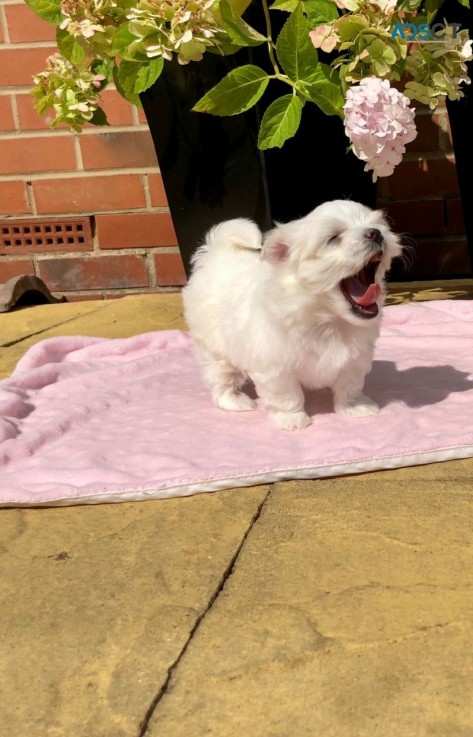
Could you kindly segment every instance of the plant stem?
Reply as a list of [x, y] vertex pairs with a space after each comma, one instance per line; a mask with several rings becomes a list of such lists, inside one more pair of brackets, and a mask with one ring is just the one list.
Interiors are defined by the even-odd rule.
[[270, 75], [270, 79], [276, 79], [289, 85], [294, 89], [297, 90], [297, 83], [296, 83], [289, 79], [289, 77], [280, 73], [276, 73], [278, 74]]
[[270, 14], [267, 2], [267, 0], [261, 0], [265, 17], [268, 52], [270, 59], [272, 65], [278, 78], [280, 77], [280, 70], [277, 63], [276, 58], [274, 54], [274, 46], [272, 36], [272, 32]]

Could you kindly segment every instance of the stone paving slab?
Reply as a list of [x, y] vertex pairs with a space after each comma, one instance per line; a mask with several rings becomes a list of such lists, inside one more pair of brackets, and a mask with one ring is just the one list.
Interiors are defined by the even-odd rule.
[[268, 491], [263, 487], [186, 498], [123, 504], [28, 510], [0, 510], [0, 737], [139, 737], [148, 712], [196, 625], [221, 586], [243, 539]]
[[277, 484], [273, 488], [244, 545], [233, 573], [197, 630], [188, 649], [150, 721], [149, 737], [217, 737], [247, 735], [260, 737], [469, 737], [473, 734], [473, 659], [470, 652], [473, 639], [473, 547], [471, 541], [473, 515], [472, 463], [457, 463], [458, 476], [448, 474], [449, 484], [444, 483], [447, 464], [339, 479]]
[[30, 336], [39, 336], [37, 340], [42, 339], [41, 333], [50, 328], [81, 316], [91, 313], [108, 306], [104, 301], [88, 301], [84, 302], [63, 303], [55, 305], [47, 304], [35, 306], [0, 314], [0, 346], [6, 346], [21, 341]]

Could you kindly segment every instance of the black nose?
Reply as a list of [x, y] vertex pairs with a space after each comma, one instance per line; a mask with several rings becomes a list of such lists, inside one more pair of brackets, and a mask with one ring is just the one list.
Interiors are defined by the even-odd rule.
[[365, 233], [365, 237], [370, 240], [379, 245], [383, 242], [383, 238], [382, 234], [380, 230], [375, 228], [374, 228], [367, 230]]

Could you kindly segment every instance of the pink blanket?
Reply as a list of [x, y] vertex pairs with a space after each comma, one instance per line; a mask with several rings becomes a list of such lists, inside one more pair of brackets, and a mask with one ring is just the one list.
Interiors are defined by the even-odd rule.
[[260, 406], [255, 412], [229, 413], [214, 407], [198, 373], [189, 336], [179, 331], [154, 332], [120, 340], [67, 337], [48, 339], [32, 347], [21, 360], [11, 378], [0, 383], [0, 505], [25, 505], [91, 503], [160, 498], [296, 478], [314, 478], [473, 456], [473, 301], [446, 301], [387, 307], [372, 372], [367, 381], [367, 391], [383, 408], [377, 417], [359, 419], [334, 416], [329, 391], [314, 392], [307, 398], [314, 425], [297, 433], [284, 433], [270, 424]]

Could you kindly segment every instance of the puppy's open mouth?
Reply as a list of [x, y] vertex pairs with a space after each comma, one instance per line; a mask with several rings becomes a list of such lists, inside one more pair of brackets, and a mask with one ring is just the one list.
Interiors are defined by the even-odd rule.
[[377, 302], [381, 293], [381, 287], [375, 283], [375, 277], [379, 264], [383, 257], [383, 253], [377, 253], [371, 257], [367, 264], [355, 275], [345, 279], [340, 282], [340, 287], [343, 294], [350, 305], [354, 313], [358, 316], [365, 319], [371, 319], [377, 316], [379, 312], [379, 308]]

